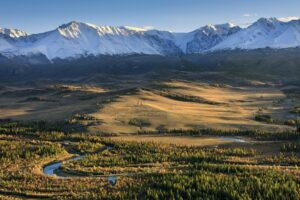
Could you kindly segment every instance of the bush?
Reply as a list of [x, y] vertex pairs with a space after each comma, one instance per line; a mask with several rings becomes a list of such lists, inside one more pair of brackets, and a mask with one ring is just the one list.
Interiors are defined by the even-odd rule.
[[77, 123], [80, 121], [94, 121], [97, 119], [94, 117], [86, 114], [82, 114], [76, 113], [78, 114], [74, 114], [69, 120], [69, 123], [74, 123], [72, 124]]
[[191, 102], [204, 104], [215, 105], [223, 105], [223, 103], [216, 102], [208, 100], [202, 97], [186, 95], [177, 93], [173, 93], [162, 91], [158, 92], [154, 92], [160, 95], [174, 100], [186, 102]]
[[296, 106], [295, 108], [294, 106], [294, 109], [290, 111], [291, 113], [296, 114], [300, 114], [300, 106]]
[[256, 121], [270, 123], [274, 123], [274, 121], [270, 115], [256, 115], [255, 118]]
[[300, 150], [300, 143], [298, 140], [297, 142], [285, 143], [282, 145], [281, 146], [281, 151], [284, 152], [299, 152]]
[[149, 126], [151, 125], [150, 121], [145, 119], [133, 118], [134, 119], [130, 119], [128, 123], [130, 125], [140, 127], [140, 128]]
[[296, 121], [292, 119], [290, 119], [286, 121], [285, 120], [284, 124], [290, 126], [295, 126], [296, 125]]

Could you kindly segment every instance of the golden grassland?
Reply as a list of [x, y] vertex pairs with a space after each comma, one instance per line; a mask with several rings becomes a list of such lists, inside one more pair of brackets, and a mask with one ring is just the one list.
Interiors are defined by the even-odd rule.
[[[124, 133], [130, 133], [145, 130], [155, 130], [160, 127], [168, 129], [183, 129], [202, 128], [229, 129], [249, 129], [272, 130], [281, 130], [288, 129], [287, 126], [261, 123], [254, 120], [256, 114], [261, 112], [269, 114], [275, 117], [276, 119], [281, 120], [287, 115], [291, 104], [284, 94], [277, 88], [270, 87], [266, 88], [237, 87], [218, 87], [205, 84], [196, 84], [184, 82], [171, 82], [166, 84], [172, 88], [167, 90], [170, 93], [180, 94], [199, 97], [213, 103], [201, 103], [175, 100], [158, 94], [154, 91], [141, 89], [136, 95], [124, 96], [120, 97], [117, 102], [110, 103], [98, 112], [91, 114], [95, 118], [104, 122], [98, 127], [91, 127], [91, 130], [98, 128], [105, 131]], [[142, 128], [128, 125], [129, 120], [133, 118], [137, 118], [149, 121], [149, 125]]]
[[[104, 92], [103, 88], [91, 86], [63, 85], [47, 85], [42, 87], [33, 87], [27, 88], [17, 87], [7, 87], [2, 93], [0, 99], [0, 111], [2, 115], [1, 118], [10, 118], [18, 120], [64, 120], [76, 113], [88, 113], [95, 109], [98, 101], [97, 94], [100, 94]], [[89, 96], [95, 97], [97, 98], [89, 98]]]
[[[196, 146], [200, 147], [211, 146], [215, 146], [219, 145], [235, 143], [235, 142], [227, 138], [208, 136], [175, 136], [170, 135], [166, 136], [162, 135], [120, 135], [122, 136], [110, 137], [110, 139], [118, 141], [129, 142], [150, 142], [162, 144], [170, 144], [182, 146]], [[240, 139], [246, 139], [244, 137], [240, 137]]]
[[[185, 130], [207, 128], [227, 130], [249, 130], [276, 131], [291, 130], [291, 127], [283, 125], [286, 120], [294, 117], [290, 111], [299, 104], [299, 99], [286, 95], [279, 87], [272, 85], [253, 85], [240, 87], [236, 86], [172, 80], [174, 81], [151, 83], [141, 83], [107, 84], [110, 86], [91, 84], [61, 84], [43, 85], [39, 87], [16, 87], [8, 86], [1, 90], [0, 103], [1, 118], [11, 118], [17, 120], [48, 120], [53, 121], [66, 120], [78, 113], [88, 115], [93, 119], [87, 129], [91, 132], [125, 133], [132, 133], [144, 131], [154, 131], [162, 129], [181, 129]], [[270, 115], [277, 123], [268, 123], [256, 121], [255, 116], [259, 114]], [[142, 124], [131, 123], [132, 120]]]

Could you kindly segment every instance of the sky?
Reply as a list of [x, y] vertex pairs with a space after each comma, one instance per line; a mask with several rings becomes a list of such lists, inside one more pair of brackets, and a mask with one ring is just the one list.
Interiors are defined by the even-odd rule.
[[239, 25], [245, 26], [261, 17], [299, 17], [300, 0], [12, 0], [1, 0], [0, 5], [0, 27], [5, 28], [17, 28], [25, 31], [29, 33], [38, 33], [52, 30], [63, 24], [73, 21], [88, 22], [99, 26], [104, 25], [120, 26], [125, 25], [129, 26], [153, 28], [178, 32], [188, 32], [207, 24], [219, 24], [229, 22]]

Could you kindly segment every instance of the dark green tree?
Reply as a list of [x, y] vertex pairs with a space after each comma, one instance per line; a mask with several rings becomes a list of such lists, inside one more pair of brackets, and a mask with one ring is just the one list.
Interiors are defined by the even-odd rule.
[[299, 135], [300, 133], [300, 119], [299, 117], [296, 121], [296, 131]]

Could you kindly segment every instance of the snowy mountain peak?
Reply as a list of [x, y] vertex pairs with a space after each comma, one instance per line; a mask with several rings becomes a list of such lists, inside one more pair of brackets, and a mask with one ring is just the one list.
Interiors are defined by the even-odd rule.
[[215, 34], [219, 35], [226, 34], [231, 31], [234, 30], [234, 32], [235, 32], [241, 29], [240, 27], [230, 23], [226, 23], [224, 24], [219, 24], [215, 25], [211, 24], [207, 25], [195, 30], [194, 32], [199, 34], [200, 32], [207, 35], [211, 34]]
[[0, 54], [10, 57], [22, 55], [29, 56], [38, 54], [42, 54], [51, 60], [58, 58], [64, 59], [69, 58], [77, 58], [82, 56], [93, 55], [142, 54], [176, 55], [200, 53], [219, 50], [230, 49], [253, 49], [270, 47], [271, 48], [281, 48], [300, 47], [300, 20], [295, 19], [284, 22], [276, 18], [262, 18], [257, 21], [248, 27], [243, 29], [230, 23], [211, 25], [207, 25], [188, 33], [177, 33], [152, 29], [148, 30], [143, 28], [139, 28], [126, 26], [98, 26], [88, 23], [73, 21], [60, 26], [54, 30], [43, 33], [31, 35], [27, 35], [25, 32], [14, 29], [0, 29]]
[[256, 22], [261, 23], [268, 23], [266, 24], [277, 23], [281, 21], [277, 19], [278, 18], [272, 17], [270, 18], [262, 18], [258, 19], [258, 21]]
[[274, 18], [274, 17], [272, 18], [260, 18], [257, 22], [253, 23], [253, 25], [258, 24], [273, 25], [284, 24], [300, 21], [300, 18], [296, 17], [279, 18]]
[[142, 32], [149, 31], [149, 29], [145, 28], [134, 27], [130, 26], [125, 26], [121, 27], [123, 28], [134, 31], [138, 32]]
[[59, 29], [74, 28], [75, 28], [81, 25], [87, 25], [87, 23], [75, 21], [69, 21], [71, 22], [62, 25], [57, 28]]
[[261, 18], [256, 22], [251, 25], [252, 26], [257, 26], [273, 28], [283, 23], [284, 22], [282, 22], [276, 18]]
[[211, 49], [212, 51], [216, 50], [231, 49], [250, 49], [267, 48], [265, 47], [274, 48], [283, 48], [300, 47], [300, 23], [298, 26], [296, 21], [283, 22], [275, 18], [262, 18], [257, 21], [248, 27], [232, 35], [222, 42], [217, 45]]
[[289, 17], [278, 18], [279, 21], [284, 22], [288, 22], [293, 21], [300, 20], [300, 18], [299, 17], [291, 16]]
[[239, 31], [241, 28], [232, 24], [228, 23], [224, 24], [212, 25], [207, 25], [198, 29], [194, 31], [193, 30], [194, 35], [192, 39], [193, 40], [188, 41], [186, 45], [186, 53], [200, 53], [206, 51], [207, 51], [226, 39], [226, 38], [235, 33]]
[[226, 26], [224, 27], [231, 28], [236, 27], [238, 26], [230, 22], [228, 23], [222, 24], [219, 26]]
[[81, 34], [85, 31], [96, 31], [97, 29], [98, 28], [94, 25], [86, 23], [80, 22], [72, 21], [68, 23], [60, 26], [60, 27], [57, 28], [57, 31], [63, 36], [67, 38], [78, 38], [80, 34]]
[[225, 23], [223, 24], [215, 24], [217, 25], [210, 24], [203, 27], [204, 28], [211, 28], [216, 30], [219, 29], [229, 29], [237, 26], [231, 23]]
[[131, 35], [136, 33], [148, 31], [145, 29], [139, 28], [126, 26], [122, 26], [118, 27], [114, 26], [98, 26], [88, 23], [86, 23], [73, 21], [71, 22], [63, 25], [58, 28], [57, 31], [63, 36], [67, 38], [76, 38], [89, 36], [90, 37], [96, 37], [107, 36], [112, 35], [110, 36], [117, 35], [122, 36], [127, 35]]
[[0, 34], [2, 34], [8, 36], [12, 38], [16, 38], [23, 37], [29, 35], [25, 32], [17, 29], [12, 29], [0, 28]]

